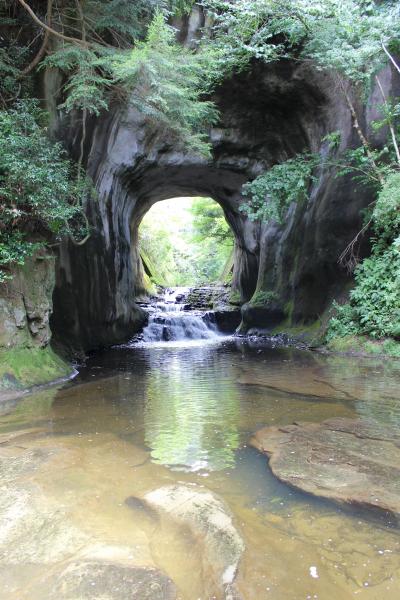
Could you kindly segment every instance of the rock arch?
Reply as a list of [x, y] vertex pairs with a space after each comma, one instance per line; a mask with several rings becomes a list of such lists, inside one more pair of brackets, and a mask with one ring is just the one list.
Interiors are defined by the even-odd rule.
[[[265, 169], [307, 148], [313, 151], [324, 151], [320, 140], [325, 132], [340, 129], [344, 147], [357, 143], [349, 112], [336, 90], [331, 77], [314, 69], [309, 65], [286, 61], [270, 65], [254, 63], [252, 69], [225, 82], [215, 93], [215, 100], [221, 112], [221, 123], [211, 133], [213, 156], [209, 161], [179, 149], [173, 138], [150, 127], [142, 115], [131, 108], [117, 107], [89, 123], [85, 147], [85, 162], [98, 190], [99, 198], [86, 208], [94, 233], [86, 245], [77, 248], [67, 241], [60, 248], [54, 297], [54, 311], [51, 323], [55, 338], [72, 346], [86, 349], [118, 343], [128, 339], [143, 321], [142, 311], [135, 305], [134, 296], [141, 284], [136, 238], [137, 225], [143, 215], [154, 202], [171, 197], [197, 195], [210, 196], [220, 203], [234, 232], [236, 241], [233, 287], [245, 304], [256, 290], [273, 291], [276, 300], [271, 312], [274, 321], [289, 315], [291, 319], [309, 321], [317, 318], [334, 295], [348, 284], [349, 277], [337, 264], [337, 256], [359, 228], [360, 221], [359, 210], [369, 202], [369, 195], [356, 189], [352, 181], [335, 179], [332, 173], [322, 173], [306, 206], [291, 207], [285, 226], [263, 225], [249, 221], [240, 211], [242, 184]], [[66, 140], [72, 154], [79, 154], [80, 134], [79, 122], [62, 122], [58, 134]], [[247, 303], [242, 313], [248, 325], [268, 326], [269, 314], [267, 309], [259, 314]]]

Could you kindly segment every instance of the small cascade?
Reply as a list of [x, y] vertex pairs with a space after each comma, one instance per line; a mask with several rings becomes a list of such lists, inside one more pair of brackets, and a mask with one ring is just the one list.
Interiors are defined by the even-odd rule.
[[188, 310], [185, 300], [190, 288], [175, 288], [171, 290], [166, 290], [163, 300], [153, 304], [153, 310], [149, 315], [148, 325], [144, 328], [142, 336], [143, 341], [147, 342], [166, 341], [175, 341], [209, 339], [213, 339], [218, 337], [217, 329], [210, 313], [203, 313], [199, 311]]

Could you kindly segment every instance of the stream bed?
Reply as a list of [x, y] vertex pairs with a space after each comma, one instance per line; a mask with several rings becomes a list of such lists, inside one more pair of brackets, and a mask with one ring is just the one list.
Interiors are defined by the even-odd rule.
[[[148, 599], [209, 600], [213, 599], [274, 600], [366, 598], [372, 600], [398, 600], [400, 587], [400, 530], [393, 522], [360, 510], [344, 508], [297, 491], [279, 482], [270, 472], [266, 458], [247, 444], [253, 432], [266, 425], [286, 425], [295, 421], [319, 422], [332, 417], [365, 417], [398, 429], [400, 422], [400, 362], [332, 356], [286, 348], [273, 348], [239, 338], [212, 336], [206, 339], [134, 344], [99, 353], [90, 358], [73, 381], [30, 394], [20, 400], [0, 406], [0, 598], [5, 600]], [[159, 513], [149, 499], [166, 487], [218, 497], [242, 541], [234, 588], [219, 584], [209, 538], [168, 512]]]

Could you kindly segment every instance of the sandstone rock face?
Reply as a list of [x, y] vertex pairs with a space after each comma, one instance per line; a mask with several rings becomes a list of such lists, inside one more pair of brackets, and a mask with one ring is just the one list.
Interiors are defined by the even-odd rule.
[[52, 309], [52, 295], [54, 284], [54, 258], [41, 252], [26, 260], [24, 267], [15, 267], [13, 274], [13, 278], [0, 286], [0, 350], [21, 347], [29, 348], [36, 347], [44, 347], [48, 344], [51, 334], [49, 324], [49, 320]]
[[341, 503], [367, 508], [371, 508], [400, 517], [400, 433], [374, 422], [341, 418], [335, 418], [319, 423], [297, 423], [284, 427], [267, 427], [257, 432], [251, 441], [252, 445], [269, 456], [269, 465], [272, 471], [280, 480], [306, 492]]
[[182, 485], [172, 485], [160, 488], [146, 494], [145, 499], [152, 506], [160, 510], [170, 518], [190, 529], [195, 538], [196, 542], [203, 546], [204, 560], [211, 564], [219, 586], [224, 590], [224, 597], [228, 600], [238, 598], [234, 583], [240, 559], [244, 548], [244, 544], [238, 532], [234, 526], [229, 509], [222, 501], [209, 491]]
[[[221, 114], [221, 122], [211, 132], [213, 151], [212, 160], [207, 160], [181, 149], [171, 135], [153, 130], [143, 115], [130, 107], [116, 106], [110, 112], [88, 122], [85, 143], [85, 164], [96, 185], [100, 197], [88, 205], [87, 213], [94, 230], [88, 244], [78, 248], [67, 241], [62, 245], [58, 261], [52, 328], [58, 340], [86, 349], [113, 344], [129, 339], [144, 321], [144, 314], [134, 301], [144, 290], [142, 266], [138, 250], [138, 226], [144, 214], [157, 201], [177, 196], [211, 196], [221, 205], [235, 236], [235, 257], [232, 289], [238, 304], [243, 304], [244, 331], [249, 327], [269, 328], [286, 319], [293, 323], [315, 321], [350, 282], [348, 274], [337, 263], [338, 256], [360, 228], [361, 221], [360, 210], [371, 201], [370, 191], [359, 189], [351, 178], [336, 178], [332, 170], [325, 170], [313, 185], [308, 202], [290, 208], [285, 223], [265, 225], [249, 221], [240, 210], [242, 185], [273, 165], [306, 149], [326, 155], [329, 146], [320, 140], [328, 132], [341, 131], [341, 150], [359, 144], [347, 105], [331, 76], [315, 69], [312, 65], [286, 61], [267, 65], [256, 61], [250, 71], [236, 75], [217, 89], [214, 98]], [[59, 123], [59, 137], [63, 139], [74, 157], [79, 155], [81, 134], [80, 120]], [[354, 101], [360, 122], [366, 130], [375, 116], [380, 96], [373, 89], [366, 109], [355, 96]], [[269, 292], [273, 300], [266, 305], [254, 307], [250, 301], [255, 292]], [[389, 67], [379, 77], [388, 96], [395, 94]], [[186, 26], [187, 44], [196, 37], [194, 17]]]

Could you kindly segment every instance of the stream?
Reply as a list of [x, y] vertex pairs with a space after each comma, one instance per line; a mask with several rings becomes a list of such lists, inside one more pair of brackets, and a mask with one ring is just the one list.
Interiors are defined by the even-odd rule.
[[[266, 458], [247, 444], [253, 432], [266, 425], [287, 425], [295, 420], [318, 422], [333, 417], [365, 417], [398, 428], [400, 424], [400, 361], [329, 356], [291, 348], [273, 348], [260, 341], [220, 335], [203, 314], [182, 310], [176, 297], [168, 297], [155, 306], [141, 340], [92, 355], [72, 381], [35, 392], [0, 407], [0, 598], [6, 600], [46, 600], [109, 599], [249, 600], [346, 599], [398, 600], [400, 585], [400, 530], [391, 522], [354, 508], [346, 509], [295, 490], [279, 482], [269, 470]], [[220, 500], [208, 510], [219, 511], [214, 527], [234, 527], [241, 542], [226, 548], [214, 532], [204, 535], [203, 516], [161, 512], [151, 503], [166, 486]], [[227, 584], [235, 569], [225, 569], [225, 549], [229, 566], [239, 556], [234, 590]], [[223, 585], [219, 579], [218, 552], [221, 556]], [[232, 518], [222, 518], [221, 505]], [[150, 578], [145, 592], [140, 587]]]

